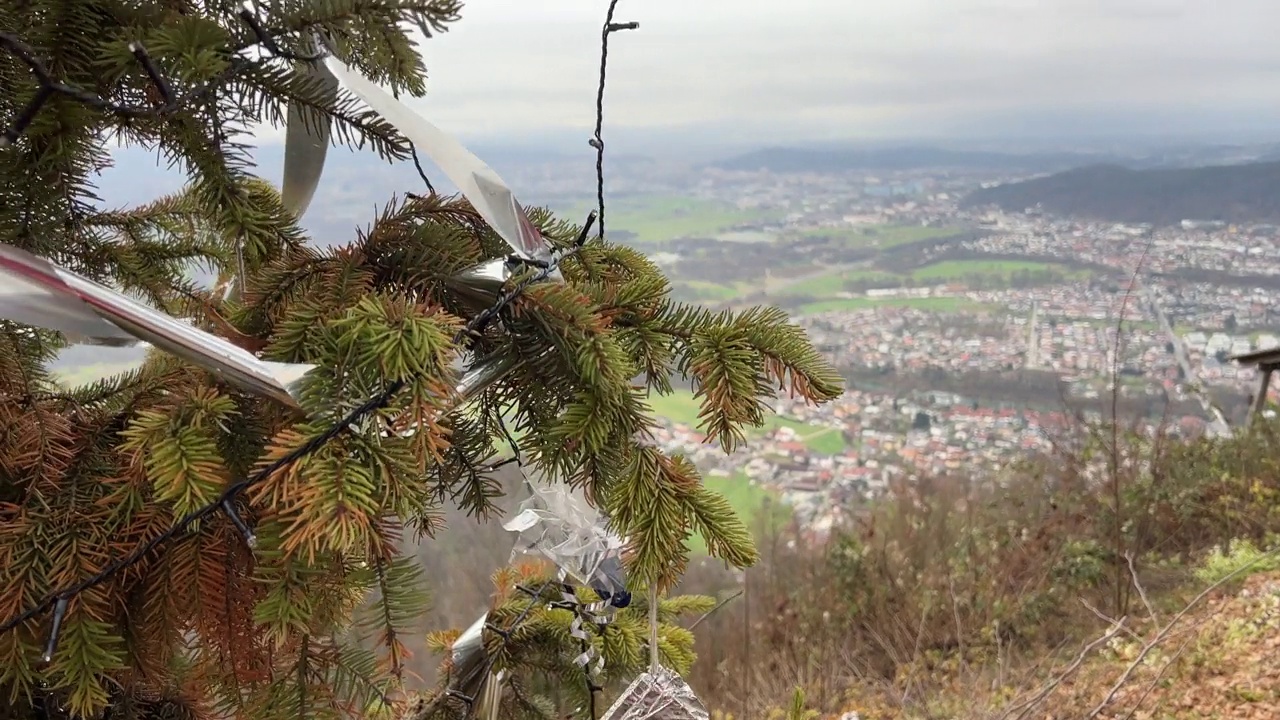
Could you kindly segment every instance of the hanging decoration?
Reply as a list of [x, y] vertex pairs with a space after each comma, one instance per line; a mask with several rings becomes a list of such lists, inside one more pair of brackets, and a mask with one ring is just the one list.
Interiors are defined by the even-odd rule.
[[[452, 137], [432, 124], [405, 104], [329, 53], [324, 62], [330, 72], [347, 88], [396, 129], [417, 148], [427, 154], [432, 160], [459, 189], [489, 226], [511, 246], [517, 257], [528, 263], [544, 267], [551, 261], [552, 249], [540, 232], [530, 221], [524, 209], [507, 185], [496, 172]], [[560, 279], [554, 272], [551, 277]]]
[[63, 333], [73, 342], [120, 347], [147, 343], [203, 368], [246, 390], [297, 409], [300, 380], [314, 365], [265, 361], [226, 340], [155, 310], [126, 296], [18, 248], [0, 243], [0, 318]]
[[[587, 502], [583, 494], [562, 481], [549, 479], [539, 468], [522, 465], [522, 470], [532, 493], [514, 517], [503, 525], [505, 530], [520, 533], [512, 552], [512, 558], [522, 554], [540, 556], [556, 565], [561, 589], [561, 601], [555, 605], [574, 613], [569, 634], [579, 641], [581, 652], [574, 661], [584, 669], [593, 692], [595, 687], [593, 678], [603, 671], [604, 658], [597, 652], [586, 627], [587, 622], [595, 625], [602, 631], [612, 620], [615, 609], [629, 606], [631, 600], [619, 555], [624, 544], [622, 539], [608, 529], [606, 518]], [[581, 603], [574, 586], [590, 587], [601, 600], [593, 603]]]
[[648, 590], [649, 669], [635, 678], [604, 715], [604, 720], [709, 720], [709, 714], [696, 695], [679, 674], [661, 665], [659, 647], [659, 595], [656, 585], [651, 584]]
[[606, 712], [602, 720], [709, 720], [709, 714], [697, 696], [679, 674], [665, 667], [645, 672], [638, 676]]
[[571, 580], [577, 585], [591, 588], [604, 600], [616, 607], [625, 607], [630, 601], [619, 557], [624, 541], [607, 528], [607, 523], [601, 512], [589, 504], [583, 494], [562, 481], [549, 479], [539, 468], [525, 466], [521, 468], [532, 493], [521, 505], [519, 512], [503, 525], [506, 530], [520, 534], [513, 550], [513, 558], [521, 554], [538, 555], [552, 562], [567, 580]]
[[[309, 207], [322, 175], [330, 139], [331, 117], [299, 102], [290, 102], [288, 108], [281, 199], [284, 207], [300, 219]], [[295, 63], [299, 73], [315, 80], [321, 87], [325, 98], [331, 102], [338, 97], [338, 81], [323, 62], [307, 58]], [[313, 41], [311, 51], [318, 50]]]

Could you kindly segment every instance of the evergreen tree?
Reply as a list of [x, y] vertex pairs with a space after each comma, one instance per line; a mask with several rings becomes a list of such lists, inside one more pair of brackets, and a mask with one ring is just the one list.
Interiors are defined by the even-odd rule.
[[[566, 282], [534, 284], [464, 349], [512, 367], [503, 378], [462, 408], [454, 405], [456, 333], [480, 308], [454, 281], [458, 273], [508, 251], [464, 200], [433, 195], [392, 198], [367, 230], [325, 252], [313, 248], [270, 184], [255, 177], [243, 133], [256, 122], [282, 123], [291, 100], [332, 117], [335, 139], [403, 160], [410, 149], [391, 127], [346, 93], [332, 103], [315, 77], [298, 71], [305, 30], [320, 29], [347, 63], [398, 93], [423, 95], [425, 71], [408, 27], [442, 31], [459, 16], [457, 0], [272, 0], [252, 23], [226, 0], [37, 0], [0, 3], [0, 122], [14, 125], [0, 154], [0, 240], [124, 291], [274, 360], [318, 365], [306, 379], [302, 414], [242, 391], [175, 357], [153, 350], [139, 369], [83, 387], [67, 388], [47, 367], [67, 339], [0, 320], [0, 622], [97, 573], [266, 465], [325, 433], [346, 413], [398, 380], [406, 386], [385, 408], [245, 491], [237, 512], [257, 534], [251, 549], [228, 514], [213, 513], [121, 571], [68, 598], [50, 662], [40, 660], [54, 617], [46, 611], [0, 635], [0, 717], [181, 717], [310, 718], [360, 714], [394, 696], [404, 676], [404, 639], [431, 592], [448, 593], [449, 578], [424, 578], [401, 546], [436, 531], [441, 504], [449, 500], [485, 514], [497, 490], [481, 468], [497, 454], [501, 417], [512, 418], [527, 460], [587, 491], [629, 541], [626, 562], [633, 582], [671, 589], [685, 568], [689, 533], [700, 532], [711, 554], [743, 567], [756, 558], [750, 537], [722, 497], [703, 486], [692, 464], [634, 439], [653, 423], [646, 392], [669, 392], [672, 372], [688, 377], [703, 399], [702, 428], [728, 449], [743, 441], [742, 426], [759, 425], [776, 388], [820, 402], [838, 394], [840, 381], [778, 309], [715, 314], [672, 301], [667, 281], [643, 255], [609, 242], [590, 242], [560, 266]], [[571, 613], [539, 604], [497, 655], [509, 674], [503, 716], [545, 716], [555, 709], [534, 693], [539, 675], [581, 683]], [[190, 177], [183, 192], [128, 210], [103, 209], [93, 187], [115, 141], [155, 151]], [[610, 681], [624, 681], [644, 664], [646, 602], [640, 598], [603, 632], [592, 630]], [[664, 661], [681, 671], [692, 663], [692, 637], [673, 620], [706, 607], [705, 598], [664, 599], [659, 646]], [[528, 603], [515, 586], [538, 587], [547, 568], [500, 571], [492, 622], [502, 628]], [[581, 228], [536, 209], [530, 219], [558, 247], [570, 247]], [[222, 285], [237, 277], [237, 293], [203, 290], [188, 275], [193, 262], [216, 269]]]

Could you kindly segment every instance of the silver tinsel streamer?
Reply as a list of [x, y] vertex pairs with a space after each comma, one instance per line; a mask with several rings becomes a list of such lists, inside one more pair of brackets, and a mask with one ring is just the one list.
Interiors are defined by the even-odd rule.
[[[575, 659], [576, 664], [583, 667], [592, 676], [598, 675], [604, 669], [604, 657], [597, 652], [585, 625], [587, 621], [601, 628], [613, 621], [613, 607], [606, 601], [585, 604], [580, 602], [570, 586], [564, 586], [561, 592], [562, 603], [575, 614], [570, 626], [570, 635], [578, 640], [584, 649]], [[565, 574], [562, 570], [562, 580]]]
[[122, 294], [20, 249], [0, 243], [0, 318], [60, 332], [73, 342], [112, 346], [128, 346], [147, 343], [205, 369], [246, 390], [296, 408], [300, 380], [314, 365], [268, 362], [219, 337], [155, 310]]

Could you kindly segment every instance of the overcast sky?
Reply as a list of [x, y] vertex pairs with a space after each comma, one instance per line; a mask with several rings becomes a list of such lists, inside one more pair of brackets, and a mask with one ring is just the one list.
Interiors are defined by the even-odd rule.
[[[621, 0], [616, 19], [640, 21], [641, 30], [612, 36], [606, 123], [614, 128], [723, 127], [728, 133], [765, 139], [774, 134], [830, 139], [990, 130], [998, 135], [1002, 124], [1033, 125], [1063, 119], [1068, 127], [1093, 117], [1177, 131], [1218, 124], [1280, 128], [1280, 4], [1272, 0]], [[425, 42], [424, 53], [430, 74], [428, 98], [415, 102], [442, 127], [471, 136], [505, 135], [554, 128], [589, 128], [593, 122], [599, 31], [607, 0], [466, 0], [461, 19], [449, 32]]]

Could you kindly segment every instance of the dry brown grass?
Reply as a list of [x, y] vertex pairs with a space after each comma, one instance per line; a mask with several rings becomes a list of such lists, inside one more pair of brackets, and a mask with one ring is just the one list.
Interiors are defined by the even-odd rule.
[[[1009, 471], [999, 484], [940, 477], [896, 487], [886, 499], [859, 509], [859, 520], [819, 548], [799, 544], [794, 527], [760, 533], [762, 561], [745, 575], [710, 561], [694, 562], [678, 591], [722, 597], [743, 593], [700, 623], [696, 630], [699, 659], [689, 680], [711, 708], [736, 719], [775, 717], [798, 686], [805, 690], [808, 706], [829, 718], [856, 709], [862, 720], [889, 718], [1015, 720], [1030, 706], [1029, 720], [1086, 718], [1124, 668], [1120, 647], [1141, 646], [1198, 591], [1191, 572], [1204, 550], [1237, 537], [1263, 544], [1280, 530], [1280, 463], [1271, 451], [1278, 428], [1271, 426], [1225, 444], [1181, 443], [1123, 433], [1085, 432], [1061, 440], [1056, 455]], [[1216, 595], [1151, 651], [1163, 661], [1176, 656], [1178, 662], [1158, 676], [1158, 664], [1142, 664], [1097, 717], [1118, 720], [1147, 692], [1140, 708], [1178, 708], [1201, 691], [1178, 689], [1208, 684], [1219, 712], [1253, 712], [1274, 697], [1274, 674], [1236, 666], [1275, 644], [1274, 625], [1236, 646], [1220, 638], [1243, 632], [1206, 619], [1210, 609], [1236, 602]], [[506, 562], [512, 541], [494, 520], [483, 524], [453, 512], [449, 531], [420, 550], [435, 596], [435, 608], [422, 629], [467, 625], [488, 605], [490, 570]], [[438, 658], [420, 651], [412, 667], [429, 682]], [[1213, 675], [1211, 650], [1217, 646], [1234, 648], [1223, 658], [1230, 675]], [[515, 475], [504, 478], [510, 508], [518, 502], [519, 483]], [[1074, 662], [1072, 673], [1046, 690]], [[1114, 630], [1109, 642], [1090, 644]]]
[[[712, 594], [745, 585], [746, 595], [698, 629], [699, 663], [691, 680], [711, 705], [736, 718], [766, 717], [786, 702], [793, 687], [803, 687], [811, 707], [833, 717], [856, 708], [862, 717], [998, 718], [1013, 704], [1044, 690], [1045, 677], [1072, 665], [1086, 678], [1108, 662], [1091, 643], [1111, 631], [1108, 641], [1136, 643], [1158, 630], [1157, 619], [1187, 600], [1196, 559], [1208, 549], [1237, 537], [1262, 542], [1279, 531], [1280, 472], [1271, 450], [1276, 427], [1265, 428], [1223, 444], [1184, 443], [1123, 433], [1093, 433], [1062, 444], [1055, 456], [1016, 470], [999, 486], [949, 478], [895, 487], [889, 498], [866, 509], [858, 523], [822, 548], [800, 548], [786, 532], [763, 539], [763, 560], [742, 582], [716, 568], [694, 568], [683, 589]], [[1024, 718], [1088, 717], [1091, 709], [1064, 705], [1055, 686]], [[1142, 673], [1135, 672], [1107, 709], [1124, 698]], [[1181, 642], [1179, 628], [1158, 644]]]

